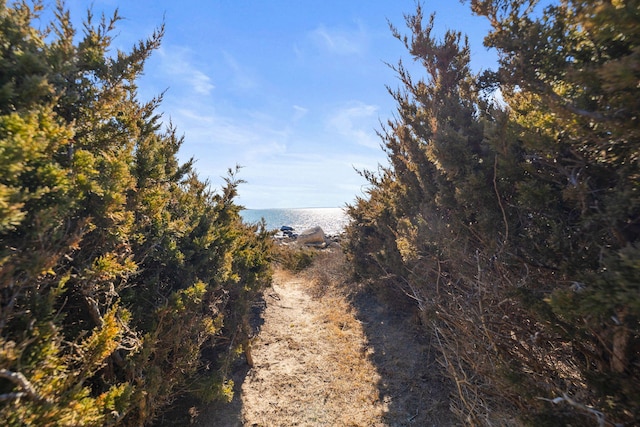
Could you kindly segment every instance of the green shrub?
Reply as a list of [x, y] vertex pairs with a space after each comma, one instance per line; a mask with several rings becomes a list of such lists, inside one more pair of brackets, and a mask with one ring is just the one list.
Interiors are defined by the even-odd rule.
[[450, 30], [440, 41], [433, 36], [433, 18], [425, 25], [421, 7], [406, 20], [411, 33], [407, 38], [392, 28], [416, 61], [424, 66], [424, 75], [415, 79], [402, 64], [395, 68], [403, 88], [391, 92], [398, 105], [396, 117], [383, 128], [382, 137], [390, 164], [377, 172], [362, 172], [371, 184], [367, 194], [348, 208], [351, 219], [347, 232], [349, 258], [359, 276], [377, 280], [398, 288], [416, 303], [441, 350], [441, 361], [458, 390], [452, 408], [464, 424], [500, 424], [519, 414], [520, 421], [580, 425], [601, 416], [609, 423], [640, 423], [640, 401], [635, 390], [640, 382], [639, 360], [640, 206], [640, 136], [637, 117], [640, 111], [638, 2], [559, 2], [535, 14], [528, 1], [470, 1], [473, 12], [489, 18], [493, 28], [484, 43], [499, 50], [500, 69], [474, 76], [469, 69], [470, 50], [461, 34]]
[[263, 227], [244, 225], [234, 200], [240, 182], [231, 169], [225, 186], [218, 195], [193, 172], [191, 161], [180, 165], [176, 155], [182, 142], [173, 128], [160, 131], [159, 98], [144, 103], [137, 100], [136, 83], [146, 60], [161, 43], [162, 27], [127, 52], [108, 54], [119, 15], [95, 21], [89, 13], [84, 34], [78, 38], [62, 3], [58, 4], [50, 32], [42, 32], [31, 25], [43, 8], [37, 0], [30, 6], [28, 2], [0, 3], [0, 248], [0, 424], [9, 426], [72, 425], [145, 425], [155, 418], [169, 403], [190, 390], [189, 386], [216, 377], [208, 386], [216, 389], [200, 395], [228, 395], [228, 361], [236, 356], [227, 346], [243, 329], [243, 319], [254, 297], [271, 280], [271, 235]]

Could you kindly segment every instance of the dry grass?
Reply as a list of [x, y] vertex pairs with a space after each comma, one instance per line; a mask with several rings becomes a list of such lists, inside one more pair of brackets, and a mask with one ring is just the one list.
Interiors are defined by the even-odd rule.
[[263, 315], [264, 324], [252, 347], [255, 366], [236, 379], [235, 398], [229, 407], [211, 407], [203, 411], [197, 422], [201, 426], [341, 426], [452, 425], [448, 412], [447, 390], [442, 385], [439, 372], [424, 343], [413, 341], [414, 335], [404, 320], [389, 313], [371, 297], [356, 304], [356, 289], [363, 289], [347, 281], [349, 275], [342, 252], [338, 247], [317, 252], [312, 266], [299, 273], [276, 269], [273, 287], [264, 292], [267, 307]]
[[[384, 425], [431, 425], [446, 426], [455, 424], [449, 409], [449, 384], [443, 377], [443, 369], [436, 360], [436, 349], [426, 338], [420, 326], [414, 305], [398, 292], [375, 290], [364, 284], [351, 282], [352, 275], [342, 250], [321, 251], [315, 258], [313, 264], [302, 272], [306, 280], [309, 291], [314, 298], [323, 302], [321, 316], [330, 325], [333, 332], [329, 338], [342, 353], [336, 364], [343, 372], [352, 388], [356, 389], [364, 384], [368, 384], [372, 373], [363, 369], [364, 377], [352, 370], [365, 356], [368, 366], [373, 364], [375, 376], [378, 380], [376, 393], [384, 412], [380, 422]], [[361, 336], [362, 347], [358, 350], [353, 344]]]
[[378, 398], [377, 384], [380, 378], [373, 364], [368, 360], [364, 351], [366, 344], [361, 326], [355, 318], [347, 300], [339, 295], [326, 296], [320, 299], [310, 298], [309, 291], [313, 286], [309, 281], [285, 271], [277, 271], [270, 304], [265, 315], [265, 325], [254, 345], [255, 370], [250, 373], [242, 389], [244, 403], [243, 418], [248, 425], [325, 425], [368, 426], [379, 425], [384, 409]]
[[328, 390], [332, 395], [340, 396], [340, 405], [351, 409], [342, 413], [339, 420], [341, 425], [374, 425], [378, 423], [386, 409], [385, 405], [381, 403], [377, 385], [381, 378], [369, 357], [367, 341], [361, 324], [356, 318], [351, 306], [344, 296], [335, 294], [322, 297], [322, 308], [317, 315], [319, 320], [323, 322], [326, 334], [325, 338], [327, 345], [333, 349], [327, 356], [331, 369], [332, 379]]
[[351, 290], [350, 286], [350, 272], [344, 255], [340, 247], [332, 247], [317, 253], [312, 264], [301, 273], [308, 283], [308, 292], [316, 299], [324, 296], [329, 293], [348, 296]]
[[360, 425], [364, 426], [380, 424], [383, 415], [389, 408], [381, 401], [378, 386], [381, 378], [370, 358], [371, 354], [364, 329], [349, 299], [349, 274], [344, 255], [339, 247], [319, 252], [316, 256], [312, 265], [303, 272], [306, 284], [305, 290], [319, 303], [316, 317], [324, 325], [325, 341], [332, 350], [328, 357], [333, 377], [328, 390], [334, 395], [342, 396], [341, 402], [351, 409], [342, 413], [336, 421], [339, 425]]

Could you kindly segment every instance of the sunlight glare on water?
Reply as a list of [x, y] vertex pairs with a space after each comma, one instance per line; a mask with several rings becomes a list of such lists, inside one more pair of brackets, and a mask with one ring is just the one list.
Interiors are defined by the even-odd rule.
[[266, 221], [267, 229], [271, 230], [275, 229], [279, 230], [283, 226], [288, 226], [293, 227], [295, 232], [299, 233], [309, 228], [316, 226], [320, 226], [327, 235], [334, 235], [342, 233], [348, 222], [348, 216], [343, 208], [301, 208], [297, 209], [248, 209], [241, 211], [241, 215], [246, 223], [258, 223], [263, 217]]

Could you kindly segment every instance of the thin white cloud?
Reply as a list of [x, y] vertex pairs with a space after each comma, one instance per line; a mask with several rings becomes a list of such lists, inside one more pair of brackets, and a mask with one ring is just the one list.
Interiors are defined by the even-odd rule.
[[361, 25], [354, 29], [329, 28], [323, 25], [319, 25], [318, 27], [309, 33], [309, 37], [317, 47], [332, 54], [339, 55], [360, 55], [364, 54], [367, 48], [368, 38], [366, 33]]
[[216, 88], [209, 76], [192, 63], [191, 58], [192, 54], [190, 49], [181, 47], [171, 46], [173, 47], [161, 47], [158, 51], [158, 56], [161, 60], [160, 69], [170, 76], [172, 81], [178, 84], [175, 86], [186, 86], [197, 95], [208, 96]]
[[370, 105], [360, 102], [353, 102], [340, 108], [332, 113], [329, 117], [326, 125], [329, 130], [337, 133], [349, 141], [366, 147], [379, 149], [380, 143], [379, 138], [375, 131], [375, 122], [378, 110], [378, 106]]
[[293, 117], [293, 121], [296, 121], [307, 115], [308, 111], [309, 111], [307, 108], [296, 105], [293, 105], [294, 113]]
[[[215, 189], [225, 184], [220, 178], [228, 168], [238, 164], [244, 166], [238, 177], [248, 182], [241, 186], [238, 202], [251, 208], [268, 207], [335, 206], [352, 201], [355, 195], [361, 195], [366, 182], [354, 169], [375, 169], [381, 157], [379, 150], [361, 150], [357, 153], [322, 141], [332, 141], [344, 147], [343, 141], [352, 141], [356, 135], [359, 143], [375, 136], [375, 130], [371, 131], [372, 135], [360, 134], [358, 127], [374, 119], [377, 110], [375, 106], [353, 102], [334, 112], [333, 120], [337, 126], [331, 126], [324, 132], [305, 134], [298, 133], [297, 128], [264, 112], [248, 111], [226, 111], [221, 115], [214, 107], [204, 105], [188, 106], [183, 104], [181, 108], [174, 108], [173, 122], [185, 135], [185, 143], [181, 149], [181, 156], [184, 160], [197, 154], [196, 170], [203, 176], [210, 179]], [[305, 113], [306, 108], [298, 106], [301, 113]], [[343, 122], [340, 117], [348, 119]]]
[[172, 120], [177, 124], [179, 129], [185, 131], [188, 138], [188, 142], [194, 144], [207, 144], [214, 143], [218, 144], [242, 146], [250, 144], [257, 141], [258, 137], [255, 132], [244, 126], [239, 126], [233, 119], [225, 117], [218, 116], [210, 112], [205, 113], [187, 108], [179, 108], [172, 116]]
[[208, 96], [215, 87], [211, 82], [211, 79], [207, 75], [202, 72], [198, 70], [192, 70], [189, 78], [189, 82], [192, 87], [196, 93], [203, 95]]
[[250, 208], [318, 206], [340, 206], [355, 199], [356, 195], [362, 195], [367, 184], [366, 180], [354, 171], [354, 163], [369, 169], [375, 168], [379, 160], [375, 157], [362, 156], [332, 151], [322, 153], [294, 152], [279, 153], [266, 160], [258, 159], [254, 162], [248, 163], [242, 173], [242, 178], [248, 182], [242, 186], [240, 193], [240, 201], [251, 200]]
[[281, 152], [286, 150], [286, 143], [290, 136], [287, 128], [281, 129], [270, 123], [271, 117], [261, 117], [251, 112], [245, 112], [237, 117], [224, 116], [217, 114], [213, 109], [202, 106], [202, 110], [197, 111], [189, 108], [179, 108], [171, 119], [180, 129], [184, 129], [188, 144], [208, 145], [214, 146], [221, 150], [235, 150], [231, 154], [235, 153], [236, 161], [241, 163], [245, 158], [250, 158], [273, 152]]
[[235, 87], [242, 90], [250, 90], [255, 89], [258, 85], [257, 79], [252, 71], [240, 64], [240, 63], [229, 51], [223, 51], [222, 53], [226, 65], [232, 72], [233, 77], [232, 82]]

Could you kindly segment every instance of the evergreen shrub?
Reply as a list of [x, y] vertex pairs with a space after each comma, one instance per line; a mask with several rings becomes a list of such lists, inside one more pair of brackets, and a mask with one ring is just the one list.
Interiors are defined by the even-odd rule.
[[499, 69], [474, 75], [469, 68], [470, 48], [461, 33], [449, 30], [441, 39], [433, 35], [434, 16], [425, 21], [422, 5], [405, 19], [411, 34], [404, 36], [392, 25], [392, 33], [404, 44], [414, 61], [421, 65], [421, 73], [410, 73], [402, 62], [394, 67], [402, 87], [389, 91], [397, 103], [397, 113], [380, 132], [389, 163], [375, 171], [362, 171], [370, 184], [368, 192], [349, 207], [350, 223], [347, 230], [348, 254], [358, 276], [395, 287], [414, 302], [429, 333], [439, 345], [442, 364], [457, 391], [451, 408], [462, 423], [477, 425], [533, 425], [640, 424], [640, 303], [640, 85], [640, 5], [634, 0], [612, 2], [567, 0], [536, 9], [536, 0], [475, 0], [468, 2], [476, 14], [487, 17], [492, 27], [484, 42], [499, 51]]
[[240, 182], [231, 169], [225, 187], [217, 194], [194, 173], [191, 160], [181, 165], [176, 155], [182, 142], [173, 127], [163, 128], [158, 110], [162, 97], [140, 102], [136, 84], [147, 58], [159, 47], [164, 31], [162, 26], [127, 52], [111, 50], [119, 15], [96, 17], [88, 11], [83, 32], [78, 34], [62, 1], [57, 3], [54, 20], [41, 30], [32, 25], [44, 10], [42, 1], [0, 1], [0, 424], [10, 426], [79, 425], [90, 426], [147, 424], [178, 397], [188, 392], [202, 397], [228, 395], [227, 371], [245, 326], [243, 320], [256, 293], [271, 280], [271, 236], [261, 226], [244, 225], [234, 200]]

